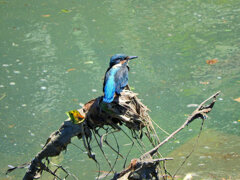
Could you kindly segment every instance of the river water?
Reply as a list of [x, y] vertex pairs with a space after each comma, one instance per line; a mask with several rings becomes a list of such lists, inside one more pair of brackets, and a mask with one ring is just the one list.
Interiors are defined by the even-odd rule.
[[[196, 151], [178, 174], [179, 179], [183, 178], [186, 173], [192, 173], [195, 179], [240, 179], [240, 143], [239, 139], [240, 131], [240, 89], [240, 2], [236, 0], [184, 0], [174, 1], [168, 0], [162, 1], [146, 0], [142, 1], [124, 0], [120, 1], [114, 0], [90, 1], [70, 0], [40, 0], [0, 0], [0, 131], [0, 179], [21, 179], [26, 170], [19, 170], [6, 176], [5, 172], [9, 165], [15, 165], [30, 161], [45, 142], [50, 133], [57, 129], [66, 118], [65, 111], [80, 108], [79, 104], [84, 103], [93, 98], [102, 95], [102, 87], [103, 77], [108, 65], [110, 56], [117, 53], [124, 53], [128, 55], [136, 55], [140, 57], [130, 63], [129, 84], [151, 110], [150, 114], [157, 124], [169, 132], [173, 131], [184, 122], [188, 114], [194, 110], [194, 104], [198, 104], [214, 93], [220, 90], [221, 94], [213, 110], [204, 124], [204, 128]], [[174, 163], [169, 163], [169, 171], [173, 173], [193, 147], [201, 124], [200, 120], [193, 123], [160, 150], [164, 156], [175, 157]], [[93, 161], [88, 159], [87, 155], [71, 144], [67, 152], [52, 161], [63, 165], [80, 179], [94, 179], [98, 173], [98, 167]], [[110, 171], [100, 154], [100, 151], [96, 148], [96, 154], [101, 162], [101, 171]], [[121, 140], [122, 134], [118, 136], [123, 151], [130, 148], [128, 138]], [[129, 158], [137, 157], [141, 154], [133, 149]], [[82, 147], [82, 142], [75, 138], [74, 143]], [[158, 130], [161, 139], [167, 136]], [[110, 150], [109, 156], [116, 157]], [[43, 179], [48, 179], [48, 175], [44, 175]], [[118, 165], [117, 170], [122, 168]]]

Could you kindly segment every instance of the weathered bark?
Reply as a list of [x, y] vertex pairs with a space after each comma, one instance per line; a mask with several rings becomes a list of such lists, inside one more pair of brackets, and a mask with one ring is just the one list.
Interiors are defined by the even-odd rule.
[[[206, 114], [211, 111], [215, 102], [219, 92], [213, 95], [206, 100], [202, 102], [199, 106], [179, 129], [178, 129], [161, 142], [157, 136], [151, 120], [148, 114], [148, 108], [144, 105], [143, 105], [134, 92], [125, 89], [120, 96], [116, 97], [111, 104], [106, 104], [102, 102], [102, 96], [92, 100], [85, 104], [82, 108], [78, 110], [86, 118], [81, 124], [75, 124], [69, 119], [65, 120], [58, 130], [52, 133], [41, 151], [33, 158], [31, 162], [18, 166], [10, 168], [7, 172], [8, 173], [15, 169], [29, 166], [27, 171], [23, 179], [26, 180], [30, 180], [40, 178], [43, 171], [45, 171], [51, 174], [57, 178], [62, 179], [56, 175], [56, 170], [53, 171], [42, 161], [45, 160], [49, 163], [48, 157], [58, 156], [62, 151], [66, 149], [72, 138], [76, 136], [79, 138], [83, 139], [83, 143], [88, 153], [88, 156], [97, 162], [94, 155], [91, 152], [91, 148], [89, 144], [89, 140], [97, 131], [96, 129], [102, 128], [107, 125], [111, 127], [117, 131], [121, 129], [121, 124], [127, 127], [131, 130], [141, 132], [144, 127], [145, 133], [154, 148], [144, 154], [139, 158], [131, 160], [129, 167], [118, 173], [115, 173], [113, 179], [154, 179], [152, 178], [158, 179], [158, 174], [157, 169], [159, 162], [173, 159], [171, 158], [162, 158], [154, 159], [153, 156], [157, 153], [159, 148], [187, 125], [197, 118], [206, 119]], [[208, 100], [212, 100], [211, 104], [207, 106], [203, 106]], [[63, 167], [57, 166], [66, 172], [67, 176], [69, 175]], [[101, 136], [101, 142], [106, 134]], [[114, 151], [119, 155], [121, 156], [120, 152]], [[98, 146], [102, 146], [100, 142]], [[151, 135], [153, 135], [153, 139]]]
[[[111, 127], [117, 130], [121, 130], [121, 125], [124, 125], [130, 129], [134, 131], [141, 131], [143, 127], [147, 127], [148, 132], [155, 132], [148, 114], [148, 108], [144, 106], [133, 92], [128, 90], [124, 90], [121, 95], [115, 98], [111, 104], [106, 104], [102, 102], [102, 96], [92, 100], [87, 103], [80, 109], [78, 111], [85, 116], [85, 120], [79, 124], [75, 124], [69, 119], [65, 120], [58, 130], [52, 133], [48, 139], [42, 150], [35, 156], [31, 162], [25, 165], [29, 165], [28, 171], [26, 173], [23, 179], [27, 180], [39, 178], [44, 170], [52, 174], [58, 178], [56, 174], [48, 168], [48, 166], [43, 163], [44, 158], [48, 161], [48, 157], [58, 156], [62, 151], [66, 149], [68, 144], [71, 143], [71, 139], [76, 136], [83, 139], [84, 145], [88, 152], [88, 156], [93, 159], [96, 160], [94, 155], [91, 152], [91, 148], [88, 143], [88, 141], [91, 137], [93, 131], [106, 125]], [[15, 169], [24, 167], [24, 165], [11, 168], [6, 172], [8, 173]]]
[[[138, 179], [154, 179], [152, 178], [158, 179], [159, 175], [157, 169], [157, 165], [158, 165], [160, 161], [172, 160], [172, 158], [153, 159], [154, 154], [156, 154], [159, 148], [167, 142], [172, 138], [185, 127], [195, 120], [195, 119], [200, 118], [204, 121], [207, 117], [207, 113], [209, 113], [212, 109], [216, 101], [216, 97], [221, 93], [217, 92], [202, 102], [196, 109], [187, 119], [184, 123], [182, 123], [184, 124], [171, 134], [164, 140], [155, 147], [141, 156], [140, 158], [134, 159], [133, 159], [128, 167], [122, 171], [118, 173], [116, 173], [113, 179], [114, 180], [133, 179], [137, 180]], [[210, 105], [204, 106], [208, 101], [211, 101]]]

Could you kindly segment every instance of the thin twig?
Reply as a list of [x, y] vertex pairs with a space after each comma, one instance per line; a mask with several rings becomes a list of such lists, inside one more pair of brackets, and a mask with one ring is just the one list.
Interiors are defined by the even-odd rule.
[[[119, 157], [119, 146], [116, 138], [113, 132], [112, 134], [113, 136], [117, 145], [118, 150], [117, 155], [117, 157], [116, 157], [112, 167], [114, 168]], [[112, 169], [106, 174], [105, 178], [106, 177], [112, 172], [113, 172], [113, 169]]]
[[[114, 149], [108, 142], [106, 139], [104, 139], [100, 141], [102, 141], [104, 141], [100, 143], [102, 144], [101, 145], [102, 148], [103, 144], [102, 146], [103, 143], [104, 142], [109, 148], [111, 149], [122, 158], [124, 159], [124, 157], [119, 151], [119, 146], [117, 142], [116, 142], [118, 150]], [[99, 135], [98, 131], [94, 132], [99, 136], [100, 139], [103, 137]], [[116, 136], [112, 133], [107, 133], [109, 134], [113, 134], [114, 138]]]
[[108, 133], [108, 132], [104, 134], [100, 137], [100, 146], [102, 147], [104, 139], [104, 137], [112, 133], [115, 133], [120, 131], [121, 130], [117, 129], [113, 131], [112, 131]]
[[203, 127], [204, 123], [204, 119], [203, 118], [202, 122], [198, 136], [193, 148], [190, 153], [189, 153], [181, 164], [176, 171], [172, 177], [174, 179], [176, 175], [182, 167], [192, 154], [196, 148], [198, 144], [199, 140]]
[[108, 164], [111, 169], [111, 171], [109, 172], [111, 172], [113, 168], [105, 153], [102, 148], [98, 140], [97, 139], [95, 131], [93, 131], [93, 134], [100, 149], [102, 153]]
[[155, 147], [149, 151], [142, 155], [142, 157], [144, 157], [150, 154], [152, 157], [154, 153], [155, 154], [160, 147], [171, 139], [175, 135], [191, 122], [195, 119], [198, 118], [197, 115], [202, 115], [202, 113], [207, 113], [211, 111], [211, 108], [206, 108], [204, 109], [203, 105], [208, 101], [211, 99], [213, 99], [212, 103], [207, 107], [209, 107], [215, 103], [216, 99], [216, 98], [220, 93], [220, 91], [211, 96], [207, 99], [202, 102], [197, 108], [187, 119], [182, 126], [175, 131], [163, 141], [160, 143]]
[[77, 145], [74, 143], [72, 142], [70, 143], [79, 149], [83, 152], [85, 151]]
[[[140, 139], [139, 138], [135, 131], [136, 130], [131, 130], [131, 133], [133, 138], [137, 143], [139, 146], [140, 147], [144, 150], [139, 152], [141, 152], [141, 153], [146, 151], [146, 148], [143, 142], [138, 140]], [[140, 151], [140, 148], [139, 149]]]
[[159, 129], [165, 133], [165, 134], [170, 135], [170, 133], [169, 133], [158, 125], [153, 119], [152, 121]]

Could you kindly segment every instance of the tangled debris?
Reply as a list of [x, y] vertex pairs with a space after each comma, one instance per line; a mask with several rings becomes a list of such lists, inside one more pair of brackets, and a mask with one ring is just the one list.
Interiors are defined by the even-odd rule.
[[[92, 152], [92, 150], [90, 143], [93, 134], [94, 136], [98, 135], [100, 139], [98, 142], [101, 149], [102, 143], [105, 143], [111, 147], [104, 137], [108, 134], [117, 131], [122, 131], [121, 126], [123, 125], [129, 128], [133, 133], [137, 133], [141, 134], [143, 128], [147, 127], [146, 133], [154, 144], [153, 138], [151, 138], [150, 133], [156, 132], [155, 131], [150, 118], [148, 114], [148, 108], [144, 105], [141, 102], [133, 92], [128, 90], [124, 90], [121, 94], [121, 96], [116, 97], [111, 104], [104, 104], [102, 101], [102, 96], [92, 100], [85, 104], [82, 108], [78, 110], [85, 118], [83, 122], [79, 124], [74, 124], [70, 118], [64, 121], [63, 123], [57, 131], [53, 132], [47, 140], [42, 150], [35, 156], [31, 162], [23, 164], [23, 165], [10, 168], [7, 172], [8, 173], [15, 169], [24, 167], [29, 166], [27, 171], [23, 179], [35, 179], [41, 177], [42, 172], [46, 171], [55, 176], [57, 179], [62, 179], [56, 175], [56, 170], [54, 171], [49, 169], [47, 164], [42, 161], [46, 159], [49, 164], [49, 157], [58, 156], [61, 152], [65, 150], [73, 137], [77, 136], [79, 139], [83, 139], [84, 146], [88, 152], [88, 156], [97, 162], [95, 156]], [[106, 133], [103, 135], [98, 134], [98, 131], [100, 128], [106, 130]], [[117, 154], [118, 156], [122, 156], [118, 150], [113, 149]], [[108, 162], [111, 169], [113, 169], [112, 164]], [[105, 128], [105, 126], [111, 127], [110, 130]], [[159, 142], [159, 140], [157, 139], [154, 141]]]
[[[143, 154], [140, 158], [132, 160], [128, 168], [124, 169], [121, 173], [116, 173], [114, 179], [159, 179], [159, 175], [158, 171], [157, 166], [161, 161], [165, 162], [167, 160], [172, 160], [172, 158], [170, 158], [154, 159], [153, 157], [158, 151], [158, 149], [172, 138], [185, 127], [196, 119], [201, 118], [203, 122], [207, 118], [207, 114], [211, 111], [216, 101], [216, 97], [220, 94], [220, 91], [211, 96], [200, 104], [180, 127], [165, 139], [152, 149], [149, 151]], [[163, 167], [166, 173], [162, 177], [164, 180], [168, 173], [164, 167]], [[211, 101], [209, 105], [204, 105], [209, 101]], [[169, 174], [173, 180], [176, 173], [173, 176]], [[189, 158], [193, 151], [194, 150], [192, 150], [188, 157], [186, 158]], [[179, 170], [178, 168], [177, 173]]]
[[[124, 90], [120, 96], [115, 97], [114, 101], [110, 104], [106, 104], [102, 102], [102, 96], [92, 100], [85, 104], [82, 108], [78, 110], [81, 115], [86, 118], [79, 123], [74, 123], [70, 118], [64, 121], [58, 130], [54, 132], [50, 135], [41, 151], [28, 163], [8, 169], [7, 173], [19, 168], [29, 167], [23, 178], [24, 180], [28, 180], [40, 178], [43, 171], [45, 171], [53, 175], [55, 179], [62, 179], [55, 173], [60, 169], [64, 171], [66, 175], [63, 179], [67, 178], [71, 174], [61, 166], [57, 165], [55, 170], [51, 170], [49, 167], [50, 162], [49, 158], [52, 157], [57, 156], [66, 149], [72, 138], [76, 136], [83, 141], [84, 146], [87, 152], [88, 156], [98, 163], [95, 156], [92, 152], [92, 148], [90, 144], [93, 136], [95, 138], [110, 168], [110, 172], [116, 173], [113, 178], [114, 179], [158, 179], [159, 175], [158, 171], [160, 162], [164, 163], [168, 160], [172, 160], [172, 158], [164, 158], [159, 155], [154, 160], [153, 156], [157, 154], [160, 147], [187, 125], [197, 118], [206, 119], [206, 114], [210, 112], [215, 102], [219, 92], [213, 95], [203, 102], [199, 106], [181, 127], [170, 135], [164, 140], [160, 142], [148, 113], [149, 109], [138, 99], [136, 94], [129, 90]], [[153, 149], [145, 153], [139, 158], [132, 160], [129, 166], [120, 173], [114, 172], [114, 171], [114, 167], [119, 156], [123, 157], [119, 151], [119, 148], [115, 149], [111, 145], [106, 139], [109, 134], [113, 134], [118, 131], [123, 131], [131, 140], [133, 137], [127, 135], [121, 127], [125, 126], [130, 129], [135, 138], [140, 141], [144, 133], [153, 146]], [[103, 143], [109, 146], [117, 155], [116, 159], [114, 163], [110, 163], [102, 148]], [[212, 103], [208, 106], [203, 106], [208, 100], [212, 100]], [[99, 129], [105, 130], [105, 134], [100, 134]], [[163, 167], [165, 174], [167, 173], [165, 167]], [[77, 176], [72, 175], [76, 180]], [[126, 156], [124, 160], [128, 160]], [[113, 135], [116, 141], [117, 141], [114, 135]]]

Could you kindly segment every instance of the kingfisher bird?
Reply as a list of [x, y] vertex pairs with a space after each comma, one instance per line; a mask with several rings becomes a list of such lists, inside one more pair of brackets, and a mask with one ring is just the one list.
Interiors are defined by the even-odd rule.
[[111, 103], [114, 99], [115, 95], [119, 95], [122, 91], [128, 84], [128, 70], [129, 72], [128, 62], [129, 60], [137, 58], [137, 56], [128, 56], [124, 54], [116, 54], [110, 58], [110, 61], [109, 66], [105, 74], [105, 76], [103, 86], [104, 97], [103, 98], [103, 102], [107, 103]]

